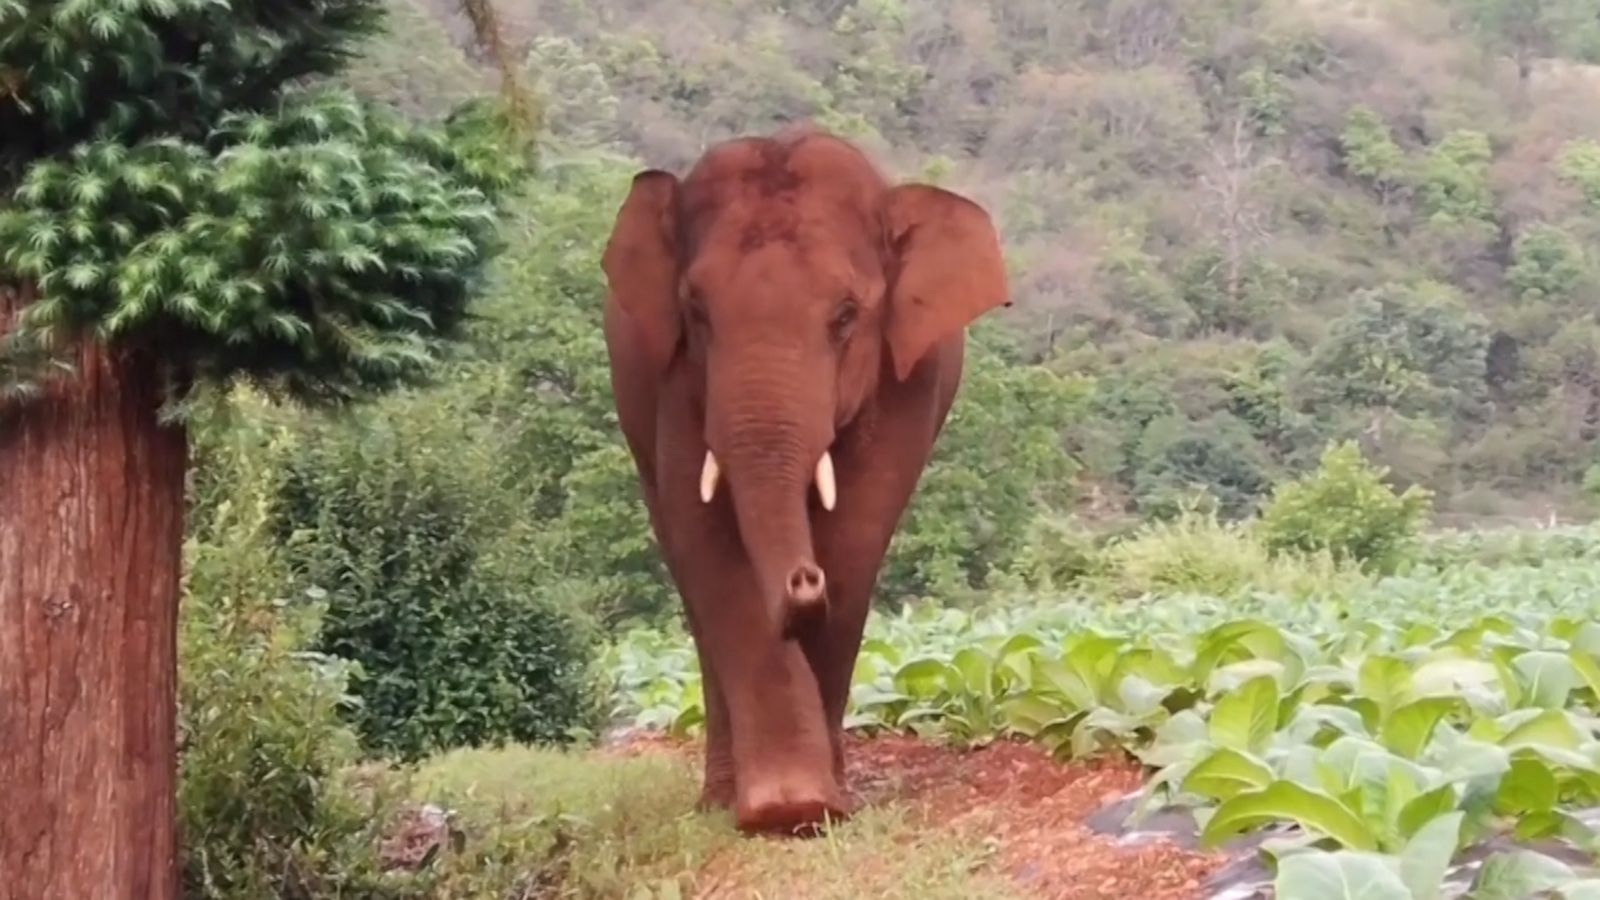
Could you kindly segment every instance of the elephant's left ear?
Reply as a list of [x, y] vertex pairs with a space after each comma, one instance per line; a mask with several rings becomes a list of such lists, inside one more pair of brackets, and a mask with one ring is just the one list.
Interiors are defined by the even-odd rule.
[[1010, 305], [1007, 277], [998, 234], [988, 214], [974, 202], [943, 189], [923, 184], [907, 184], [889, 190], [884, 212], [888, 244], [896, 262], [890, 287], [887, 338], [897, 377], [904, 382], [921, 359], [935, 346], [958, 333], [983, 314], [996, 307]]

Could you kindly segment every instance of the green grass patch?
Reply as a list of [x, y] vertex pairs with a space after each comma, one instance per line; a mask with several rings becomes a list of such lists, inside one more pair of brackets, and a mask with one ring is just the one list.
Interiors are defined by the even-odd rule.
[[443, 899], [532, 895], [568, 898], [678, 898], [716, 886], [742, 897], [790, 897], [801, 884], [807, 897], [825, 900], [864, 896], [926, 900], [1012, 896], [1003, 878], [987, 871], [983, 844], [958, 833], [922, 829], [907, 808], [893, 804], [869, 809], [812, 841], [741, 837], [726, 813], [694, 813], [699, 774], [693, 762], [665, 756], [622, 758], [522, 747], [454, 751], [431, 759], [400, 775], [414, 803], [430, 803], [452, 811], [460, 845], [440, 855], [420, 877], [428, 896]]

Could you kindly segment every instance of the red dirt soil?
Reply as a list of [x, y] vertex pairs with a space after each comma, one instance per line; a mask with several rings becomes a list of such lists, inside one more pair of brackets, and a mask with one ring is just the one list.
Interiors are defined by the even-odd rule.
[[[1225, 858], [1187, 851], [1163, 840], [1120, 847], [1112, 836], [1096, 834], [1084, 823], [1096, 811], [1136, 790], [1145, 777], [1137, 764], [1125, 757], [1061, 765], [1038, 747], [1004, 741], [970, 752], [939, 746], [908, 737], [890, 736], [867, 739], [851, 737], [848, 752], [853, 792], [866, 804], [904, 803], [937, 827], [963, 831], [996, 844], [998, 865], [1026, 896], [1050, 900], [1194, 900], [1201, 896], [1201, 883], [1225, 862]], [[628, 754], [656, 752], [696, 754], [699, 747], [656, 737], [635, 736], [614, 750]]]

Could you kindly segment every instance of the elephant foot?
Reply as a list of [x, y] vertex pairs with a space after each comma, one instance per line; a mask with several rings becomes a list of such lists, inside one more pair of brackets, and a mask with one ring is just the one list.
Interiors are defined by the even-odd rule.
[[834, 784], [816, 784], [794, 779], [757, 781], [747, 790], [741, 791], [736, 810], [737, 826], [745, 832], [779, 833], [802, 835], [818, 834], [827, 823], [844, 821], [853, 811], [849, 802]]

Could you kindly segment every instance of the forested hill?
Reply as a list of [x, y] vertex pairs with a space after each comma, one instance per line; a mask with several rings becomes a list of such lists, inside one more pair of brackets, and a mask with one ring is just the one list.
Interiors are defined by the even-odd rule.
[[[1600, 428], [1600, 67], [1600, 16], [1591, 0], [616, 0], [499, 0], [509, 32], [546, 104], [547, 125], [566, 156], [605, 149], [656, 166], [683, 166], [713, 139], [807, 117], [861, 140], [901, 174], [936, 178], [981, 198], [999, 218], [1015, 269], [1017, 309], [1008, 315], [1021, 356], [1089, 385], [1087, 405], [1064, 437], [1083, 470], [1084, 505], [1159, 514], [1204, 485], [1228, 514], [1247, 514], [1275, 481], [1309, 466], [1330, 439], [1354, 437], [1402, 483], [1423, 482], [1456, 514], [1491, 517], [1579, 511]], [[442, 109], [481, 78], [458, 50], [468, 34], [447, 0], [397, 0], [394, 32], [355, 75], [357, 83], [424, 110]]]

